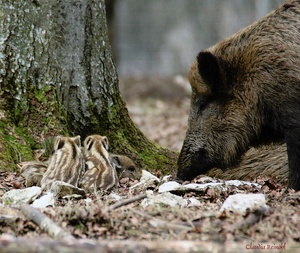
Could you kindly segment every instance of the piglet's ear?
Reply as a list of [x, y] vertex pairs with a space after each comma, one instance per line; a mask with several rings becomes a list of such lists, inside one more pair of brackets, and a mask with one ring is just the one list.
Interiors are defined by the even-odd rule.
[[107, 137], [105, 136], [103, 136], [102, 140], [102, 144], [107, 151], [108, 151], [109, 147], [109, 142]]
[[62, 137], [60, 136], [56, 136], [54, 142], [54, 151], [61, 149], [64, 145], [64, 141]]
[[81, 138], [79, 135], [75, 137], [73, 137], [73, 140], [78, 147], [81, 147]]
[[200, 52], [197, 57], [198, 66], [198, 70], [200, 75], [203, 80], [210, 88], [213, 94], [214, 93], [220, 93], [224, 87], [225, 83], [225, 71], [219, 58], [210, 52]]
[[85, 138], [84, 143], [84, 148], [85, 152], [89, 151], [92, 147], [94, 143], [94, 141], [93, 136], [89, 136]]

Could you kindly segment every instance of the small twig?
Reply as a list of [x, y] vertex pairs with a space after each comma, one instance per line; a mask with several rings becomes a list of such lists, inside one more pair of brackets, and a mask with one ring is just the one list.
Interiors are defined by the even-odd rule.
[[53, 221], [48, 217], [42, 213], [37, 209], [28, 205], [21, 205], [19, 206], [15, 206], [15, 208], [21, 211], [25, 216], [26, 217], [31, 220], [47, 233], [49, 236], [55, 239], [61, 239], [59, 240], [68, 239], [75, 239], [71, 234], [70, 232], [65, 230], [59, 226]]
[[128, 205], [129, 204], [143, 199], [147, 197], [147, 194], [140, 194], [142, 195], [138, 195], [128, 199], [122, 200], [114, 204], [108, 206], [102, 209], [103, 214], [104, 213], [109, 212], [122, 206]]
[[158, 218], [156, 218], [146, 213], [139, 211], [135, 209], [132, 209], [131, 211], [141, 216], [145, 217], [149, 219], [149, 223], [154, 227], [161, 227], [170, 229], [175, 230], [182, 230], [191, 231], [192, 229], [192, 227], [187, 226], [179, 224], [170, 223]]

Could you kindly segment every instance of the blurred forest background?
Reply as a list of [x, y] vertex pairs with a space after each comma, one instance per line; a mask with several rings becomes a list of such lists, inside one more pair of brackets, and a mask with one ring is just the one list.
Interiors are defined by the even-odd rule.
[[282, 0], [142, 0], [106, 0], [109, 31], [111, 43], [120, 81], [120, 90], [129, 110], [130, 115], [137, 126], [150, 139], [172, 150], [179, 151], [185, 136], [189, 111], [190, 93], [190, 88], [186, 77], [190, 66], [199, 51], [203, 50], [232, 34], [262, 17], [284, 1]]
[[186, 74], [189, 66], [198, 52], [212, 45], [255, 21], [263, 16], [279, 4], [284, 0], [162, 0], [108, 0], [109, 8], [110, 27], [112, 38], [112, 44], [120, 77], [126, 77], [134, 75], [161, 76], [170, 76], [180, 74]]

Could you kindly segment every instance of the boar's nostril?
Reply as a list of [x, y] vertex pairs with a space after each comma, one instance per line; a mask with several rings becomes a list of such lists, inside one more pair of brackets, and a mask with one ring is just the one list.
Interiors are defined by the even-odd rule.
[[207, 172], [210, 169], [215, 166], [215, 164], [212, 159], [211, 159], [207, 150], [203, 148], [199, 148], [194, 154], [191, 159], [191, 163], [194, 167], [198, 167], [198, 170], [199, 174], [203, 174]]
[[203, 148], [199, 148], [195, 153], [197, 154], [198, 158], [205, 157], [207, 156], [207, 151]]
[[197, 175], [204, 174], [211, 168], [215, 165], [214, 164], [210, 158], [208, 153], [206, 149], [204, 148], [192, 148], [189, 146], [184, 146], [181, 152], [178, 160], [177, 181], [182, 180], [190, 180], [197, 176]]

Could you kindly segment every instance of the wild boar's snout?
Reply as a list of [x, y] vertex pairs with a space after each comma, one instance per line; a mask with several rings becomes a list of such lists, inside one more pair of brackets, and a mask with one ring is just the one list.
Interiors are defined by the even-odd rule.
[[214, 162], [209, 158], [208, 153], [206, 149], [202, 147], [195, 147], [195, 141], [191, 146], [191, 143], [187, 140], [185, 140], [178, 159], [178, 164], [177, 177], [176, 175], [177, 180], [191, 180], [198, 175], [206, 173], [208, 170], [214, 166]]

